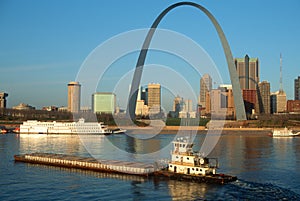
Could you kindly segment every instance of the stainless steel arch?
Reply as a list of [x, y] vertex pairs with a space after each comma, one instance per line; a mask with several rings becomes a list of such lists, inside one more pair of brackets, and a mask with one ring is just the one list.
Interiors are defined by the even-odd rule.
[[246, 120], [246, 117], [243, 100], [242, 98], [240, 85], [237, 73], [235, 66], [230, 48], [226, 38], [220, 26], [217, 21], [214, 17], [207, 9], [200, 5], [196, 3], [192, 2], [179, 2], [170, 6], [163, 11], [156, 19], [152, 25], [147, 35], [142, 47], [136, 66], [129, 96], [127, 112], [129, 112], [130, 118], [133, 119], [135, 118], [135, 114], [136, 102], [138, 93], [138, 89], [140, 82], [143, 69], [148, 50], [151, 40], [158, 25], [162, 19], [168, 12], [177, 7], [185, 5], [195, 7], [199, 9], [205, 13], [211, 21], [216, 29], [219, 37], [221, 41], [227, 62], [229, 70], [233, 91], [234, 100], [237, 120]]

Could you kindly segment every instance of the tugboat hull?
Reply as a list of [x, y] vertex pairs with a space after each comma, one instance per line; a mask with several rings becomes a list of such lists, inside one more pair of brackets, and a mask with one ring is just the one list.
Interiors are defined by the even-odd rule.
[[154, 172], [154, 176], [159, 177], [167, 178], [169, 179], [183, 181], [190, 181], [200, 183], [206, 183], [223, 184], [235, 181], [237, 180], [237, 177], [223, 174], [202, 175], [190, 175], [177, 173], [171, 172], [167, 170], [160, 170], [162, 171], [158, 171]]

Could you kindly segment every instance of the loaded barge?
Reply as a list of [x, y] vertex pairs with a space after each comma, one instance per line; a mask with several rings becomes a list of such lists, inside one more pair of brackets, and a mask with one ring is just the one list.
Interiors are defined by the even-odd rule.
[[173, 179], [177, 180], [210, 183], [216, 183], [223, 184], [237, 180], [237, 177], [223, 174], [216, 173], [216, 169], [218, 168], [218, 163], [217, 159], [204, 157], [198, 153], [192, 151], [193, 144], [188, 141], [188, 138], [182, 139], [184, 138], [173, 141], [174, 149], [171, 153], [171, 161], [162, 166], [157, 163], [153, 164], [149, 164], [137, 162], [131, 162], [112, 160], [98, 160], [94, 158], [73, 156], [61, 154], [41, 153], [36, 153], [20, 155], [14, 155], [15, 161], [55, 166], [88, 170], [103, 172], [133, 175], [137, 175], [161, 179]]
[[94, 158], [86, 157], [81, 157], [61, 154], [43, 153], [31, 153], [33, 154], [15, 155], [14, 157], [15, 161], [21, 162], [25, 162], [37, 164], [41, 164], [55, 166], [73, 168], [88, 170], [92, 170], [96, 171], [105, 172], [117, 173], [135, 175], [148, 176], [154, 172], [154, 167], [152, 164], [148, 164], [135, 162], [131, 162], [111, 160], [98, 160]]

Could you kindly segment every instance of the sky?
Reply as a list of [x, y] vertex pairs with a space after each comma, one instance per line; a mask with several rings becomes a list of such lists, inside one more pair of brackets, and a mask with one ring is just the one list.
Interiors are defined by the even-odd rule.
[[[149, 28], [157, 16], [166, 8], [177, 1], [163, 1], [159, 0], [143, 1], [134, 0], [120, 1], [91, 0], [87, 1], [81, 0], [46, 0], [42, 1], [30, 0], [0, 0], [0, 92], [8, 92], [7, 102], [9, 108], [24, 102], [38, 108], [51, 105], [67, 106], [67, 83], [76, 80], [84, 63], [95, 48], [113, 38], [134, 30]], [[300, 74], [300, 59], [299, 55], [300, 39], [300, 1], [296, 0], [278, 1], [266, 1], [256, 0], [250, 1], [228, 0], [224, 1], [214, 0], [195, 1], [211, 11], [221, 26], [230, 45], [233, 57], [241, 58], [247, 54], [251, 57], [258, 57], [260, 64], [260, 81], [266, 80], [271, 83], [271, 92], [279, 90], [280, 60], [280, 53], [282, 54], [283, 80], [283, 87], [288, 99], [294, 99], [294, 81]], [[195, 8], [184, 6], [172, 10], [157, 27], [181, 34], [197, 43], [209, 56], [216, 67], [224, 83], [230, 83], [229, 74], [225, 58], [220, 41], [212, 24], [204, 14]], [[186, 78], [195, 92], [199, 93], [199, 80], [201, 75], [195, 77], [193, 71], [186, 70], [186, 63], [162, 52], [157, 51], [147, 56], [146, 64], [167, 65]], [[109, 75], [99, 81], [98, 85], [94, 91], [111, 91], [110, 82], [114, 74], [119, 74], [118, 78], [135, 67], [139, 52], [134, 52], [112, 63]], [[124, 108], [127, 100], [124, 96], [128, 93], [129, 86], [125, 86], [126, 90], [119, 90], [121, 94], [117, 94], [118, 104]], [[82, 100], [83, 106], [89, 106], [90, 100]], [[143, 86], [152, 79], [148, 78], [142, 81]], [[130, 45], [127, 40], [121, 45]], [[159, 74], [148, 75], [155, 78]], [[140, 43], [143, 41], [138, 39], [136, 43]], [[222, 84], [215, 81], [215, 85]], [[170, 86], [164, 86], [167, 90]]]

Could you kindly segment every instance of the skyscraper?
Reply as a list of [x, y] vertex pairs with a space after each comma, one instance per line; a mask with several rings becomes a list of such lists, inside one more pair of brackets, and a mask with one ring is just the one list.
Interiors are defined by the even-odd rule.
[[81, 88], [81, 84], [80, 86], [79, 82], [69, 82], [68, 85], [68, 111], [72, 112], [73, 113], [78, 113], [80, 110], [80, 104]]
[[299, 77], [295, 79], [294, 89], [295, 91], [294, 92], [295, 100], [300, 100], [300, 76], [297, 76]]
[[178, 95], [176, 95], [178, 96], [174, 98], [173, 105], [173, 111], [178, 113], [178, 112], [182, 111], [182, 105], [183, 107], [182, 101], [183, 103], [183, 98]]
[[157, 114], [161, 112], [161, 88], [160, 84], [153, 83], [149, 83], [148, 86], [148, 101], [147, 101], [149, 109], [149, 113], [152, 114]]
[[239, 75], [240, 85], [242, 90], [245, 89], [256, 90], [259, 82], [259, 62], [258, 58], [249, 58], [249, 56], [247, 55], [243, 58], [236, 58], [235, 60], [235, 64], [237, 69], [238, 77]]
[[6, 97], [9, 95], [7, 93], [1, 92], [0, 93], [0, 108], [6, 108]]
[[189, 113], [193, 111], [193, 109], [192, 100], [190, 99], [188, 99], [184, 101], [184, 108], [185, 106], [184, 110]]
[[270, 83], [266, 81], [265, 81], [258, 83], [258, 101], [259, 113], [270, 114], [271, 105], [270, 104]]
[[207, 92], [208, 92], [212, 90], [212, 80], [209, 74], [204, 74], [200, 80], [200, 90], [199, 105], [202, 105], [200, 106], [205, 107], [206, 105], [206, 96]]

